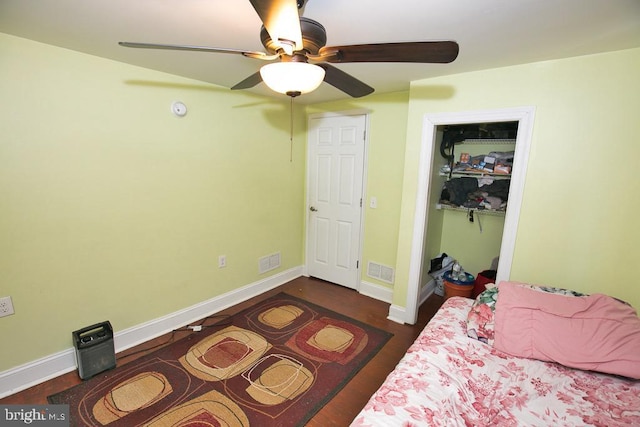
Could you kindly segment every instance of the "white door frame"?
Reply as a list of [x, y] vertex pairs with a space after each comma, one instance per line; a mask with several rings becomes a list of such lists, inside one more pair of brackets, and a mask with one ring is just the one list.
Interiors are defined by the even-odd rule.
[[496, 281], [508, 280], [510, 276], [522, 201], [532, 135], [535, 107], [530, 106], [497, 110], [439, 113], [424, 115], [419, 164], [418, 183], [410, 260], [405, 317], [405, 323], [415, 324], [418, 315], [424, 242], [426, 226], [428, 219], [428, 201], [430, 197], [430, 178], [434, 161], [436, 126], [443, 125], [513, 121], [519, 121], [509, 196]]
[[[364, 202], [366, 199], [367, 175], [368, 167], [368, 154], [370, 118], [371, 110], [365, 109], [354, 109], [345, 111], [314, 113], [308, 115], [308, 129], [311, 120], [332, 117], [354, 116], [361, 115], [365, 116], [365, 136], [363, 146], [363, 172], [362, 191], [361, 198], [363, 202], [363, 206], [360, 212], [360, 225], [358, 249], [358, 254], [359, 266], [356, 272], [356, 291], [359, 292], [361, 283], [362, 258], [364, 235]], [[310, 170], [309, 165], [309, 151], [308, 147], [309, 141], [309, 134], [307, 137], [306, 175], [304, 220], [305, 234], [305, 261], [303, 273], [308, 278], [309, 246], [309, 208], [310, 204], [309, 195]]]

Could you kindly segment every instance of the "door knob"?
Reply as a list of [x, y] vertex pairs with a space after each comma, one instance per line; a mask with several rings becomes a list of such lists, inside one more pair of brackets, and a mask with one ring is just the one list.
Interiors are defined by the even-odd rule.
[[318, 210], [314, 207], [312, 205], [310, 208], [310, 211], [315, 212]]

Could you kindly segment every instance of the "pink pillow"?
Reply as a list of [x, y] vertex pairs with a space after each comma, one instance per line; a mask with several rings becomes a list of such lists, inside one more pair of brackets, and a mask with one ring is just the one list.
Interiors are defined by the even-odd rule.
[[495, 335], [494, 348], [515, 356], [555, 362], [570, 367], [619, 375], [640, 380], [640, 320], [632, 307], [613, 298], [600, 294], [579, 297], [540, 292], [521, 284], [501, 283], [499, 296], [495, 310]]

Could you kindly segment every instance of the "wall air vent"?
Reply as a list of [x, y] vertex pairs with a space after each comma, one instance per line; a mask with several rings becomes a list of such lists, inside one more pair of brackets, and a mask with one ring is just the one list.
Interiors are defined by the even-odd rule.
[[368, 263], [367, 272], [368, 276], [390, 284], [394, 284], [394, 269], [391, 267], [369, 261]]
[[280, 267], [281, 263], [281, 256], [279, 252], [273, 254], [264, 256], [259, 259], [259, 273], [262, 274]]

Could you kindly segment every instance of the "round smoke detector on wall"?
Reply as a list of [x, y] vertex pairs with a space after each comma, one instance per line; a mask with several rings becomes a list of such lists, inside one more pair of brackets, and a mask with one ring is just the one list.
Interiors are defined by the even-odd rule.
[[185, 104], [184, 103], [179, 101], [174, 101], [171, 106], [171, 110], [176, 116], [181, 117], [185, 116], [187, 113], [187, 108]]

